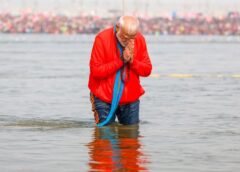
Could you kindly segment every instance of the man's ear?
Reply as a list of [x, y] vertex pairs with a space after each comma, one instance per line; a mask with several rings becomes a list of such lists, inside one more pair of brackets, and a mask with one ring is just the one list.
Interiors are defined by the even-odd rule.
[[120, 26], [118, 22], [116, 25], [116, 32], [118, 32], [120, 28]]

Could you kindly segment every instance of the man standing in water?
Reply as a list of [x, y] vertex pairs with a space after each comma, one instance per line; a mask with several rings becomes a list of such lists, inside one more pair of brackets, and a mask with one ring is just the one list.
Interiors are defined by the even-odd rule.
[[110, 120], [107, 124], [110, 124], [115, 121], [116, 116], [117, 116], [119, 123], [124, 125], [135, 124], [139, 123], [139, 105], [140, 103], [139, 98], [145, 92], [140, 83], [139, 77], [141, 76], [146, 77], [150, 75], [152, 69], [152, 65], [149, 57], [145, 40], [143, 36], [139, 31], [139, 20], [133, 16], [122, 16], [114, 27], [101, 31], [95, 38], [92, 50], [90, 62], [90, 73], [88, 86], [90, 90], [90, 98], [92, 105], [92, 110], [97, 124], [105, 121], [108, 116], [111, 109], [111, 104], [113, 97], [115, 80], [117, 71], [121, 70], [121, 79], [124, 84], [124, 86], [120, 100]]

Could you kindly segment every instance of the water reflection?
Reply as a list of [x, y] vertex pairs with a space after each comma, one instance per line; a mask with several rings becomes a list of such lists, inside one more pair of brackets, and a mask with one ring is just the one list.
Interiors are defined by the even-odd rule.
[[93, 140], [87, 145], [89, 149], [90, 160], [89, 164], [90, 170], [88, 171], [147, 171], [146, 165], [148, 161], [146, 157], [142, 151], [142, 146], [139, 140], [139, 125], [129, 126], [111, 125], [113, 126], [109, 126], [100, 128], [96, 127], [93, 134]]

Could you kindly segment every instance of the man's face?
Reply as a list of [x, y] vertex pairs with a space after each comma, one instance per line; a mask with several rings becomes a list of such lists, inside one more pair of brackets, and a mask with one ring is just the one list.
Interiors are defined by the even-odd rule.
[[121, 46], [125, 46], [123, 47], [127, 46], [128, 43], [134, 41], [134, 39], [136, 35], [136, 33], [131, 35], [127, 33], [124, 29], [118, 29], [117, 34], [117, 35], [119, 42], [123, 45]]

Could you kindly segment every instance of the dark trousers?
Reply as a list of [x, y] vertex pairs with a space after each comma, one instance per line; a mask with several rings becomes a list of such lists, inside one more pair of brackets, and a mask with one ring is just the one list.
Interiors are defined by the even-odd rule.
[[[115, 113], [108, 124], [115, 122], [116, 117], [117, 117], [120, 124], [126, 125], [135, 124], [139, 123], [139, 107], [140, 101], [138, 100], [136, 101], [128, 104], [120, 105], [118, 106], [115, 112]], [[91, 93], [90, 94], [90, 98], [92, 105], [92, 110], [94, 114], [95, 120], [96, 123], [100, 123], [104, 121], [107, 117], [109, 113], [111, 108], [111, 104], [105, 102], [101, 100], [95, 96]]]

